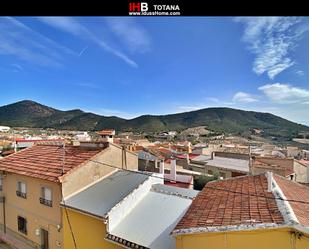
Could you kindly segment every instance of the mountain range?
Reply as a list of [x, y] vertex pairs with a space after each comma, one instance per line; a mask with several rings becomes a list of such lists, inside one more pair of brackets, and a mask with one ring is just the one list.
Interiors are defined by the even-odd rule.
[[5, 125], [15, 127], [49, 128], [73, 130], [85, 130], [92, 131], [107, 128], [113, 128], [119, 131], [123, 131], [156, 132], [170, 130], [181, 130], [192, 127], [201, 126], [205, 126], [210, 130], [217, 132], [234, 133], [240, 133], [248, 131], [254, 128], [262, 129], [265, 134], [272, 136], [293, 136], [302, 131], [309, 131], [309, 127], [295, 123], [269, 113], [255, 112], [222, 107], [214, 108], [209, 108], [193, 111], [181, 113], [165, 115], [144, 115], [131, 119], [125, 119], [114, 116], [109, 117], [87, 112], [77, 109], [65, 111], [59, 110], [28, 100], [24, 100], [18, 102], [0, 107], [0, 125]]

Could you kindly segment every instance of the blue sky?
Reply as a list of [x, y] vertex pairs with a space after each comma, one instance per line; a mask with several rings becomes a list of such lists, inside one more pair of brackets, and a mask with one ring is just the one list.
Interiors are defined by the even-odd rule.
[[0, 106], [24, 99], [29, 99], [64, 110], [77, 108], [108, 116], [114, 115], [126, 118], [131, 118], [143, 114], [168, 114], [205, 108], [223, 106], [248, 110], [270, 112], [300, 123], [309, 124], [309, 18], [292, 17], [92, 17], [0, 17], [0, 77], [1, 81]]

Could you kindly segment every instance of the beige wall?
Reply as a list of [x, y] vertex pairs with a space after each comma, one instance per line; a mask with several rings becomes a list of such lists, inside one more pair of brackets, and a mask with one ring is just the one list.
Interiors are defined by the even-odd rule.
[[[92, 159], [94, 160], [88, 162], [80, 167], [78, 167], [62, 178], [64, 198], [71, 194], [86, 186], [108, 174], [116, 169], [99, 163], [93, 162], [96, 161], [108, 164], [117, 167], [122, 168], [122, 148], [113, 144], [109, 144], [111, 145]], [[128, 151], [126, 152], [127, 162], [127, 169], [134, 170], [138, 170], [138, 158], [137, 154]]]
[[294, 170], [296, 177], [295, 181], [302, 183], [309, 183], [309, 179], [308, 178], [309, 176], [307, 176], [307, 167], [304, 165], [300, 163], [295, 160], [294, 163]]
[[295, 170], [294, 171], [296, 176], [295, 181], [303, 183], [307, 183], [309, 179], [307, 179], [307, 167], [299, 163], [295, 160], [292, 158], [282, 159], [274, 158], [260, 157], [256, 157], [256, 161], [257, 160], [264, 163], [272, 165], [276, 165], [279, 167], [264, 166], [266, 167], [260, 166], [255, 167], [254, 164], [254, 160], [253, 162], [253, 166], [252, 170], [253, 174], [257, 174], [265, 172], [270, 170], [277, 174], [284, 176], [285, 176], [285, 170], [283, 170], [287, 168]]
[[[2, 193], [5, 197], [6, 221], [7, 228], [16, 234], [16, 238], [20, 237], [31, 240], [37, 244], [41, 245], [41, 237], [36, 234], [36, 229], [42, 228], [49, 232], [49, 249], [57, 249], [62, 248], [62, 230], [57, 231], [57, 225], [61, 225], [61, 214], [60, 203], [61, 197], [60, 186], [56, 183], [38, 179], [15, 174], [7, 174], [3, 180], [3, 189]], [[41, 196], [41, 187], [48, 187], [52, 189], [52, 194], [53, 206], [51, 207], [41, 204], [39, 200]], [[17, 196], [16, 193], [18, 180], [26, 183], [27, 198], [25, 199]], [[18, 231], [17, 220], [17, 216], [21, 216], [27, 219], [27, 235], [24, 234]], [[0, 203], [1, 207], [0, 223], [4, 224], [3, 213], [3, 203]], [[57, 241], [61, 242], [61, 247], [57, 246]]]

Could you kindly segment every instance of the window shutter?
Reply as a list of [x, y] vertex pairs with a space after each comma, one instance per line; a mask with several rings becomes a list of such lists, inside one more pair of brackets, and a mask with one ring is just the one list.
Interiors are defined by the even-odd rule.
[[21, 191], [22, 193], [26, 193], [26, 184], [22, 182], [21, 183]]
[[52, 193], [50, 188], [44, 188], [45, 192], [44, 196], [45, 194], [44, 198], [47, 200], [51, 201], [52, 199]]

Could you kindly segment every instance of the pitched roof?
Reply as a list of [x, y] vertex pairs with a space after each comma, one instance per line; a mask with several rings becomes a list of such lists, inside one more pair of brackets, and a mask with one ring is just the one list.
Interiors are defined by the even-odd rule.
[[[274, 175], [274, 178], [276, 182], [277, 183], [284, 194], [286, 198], [292, 200], [309, 202], [309, 187], [299, 184], [293, 181], [291, 181], [283, 177], [277, 176], [279, 175]], [[297, 218], [299, 223], [304, 226], [309, 227], [309, 204], [294, 202], [290, 201], [289, 203], [293, 209], [294, 213]]]
[[106, 129], [104, 130], [98, 131], [97, 134], [102, 135], [115, 135], [115, 130], [113, 129]]
[[[76, 146], [65, 146], [65, 156], [62, 146], [56, 145], [49, 145], [43, 144], [41, 145], [36, 145], [20, 151], [0, 160], [0, 170], [8, 172], [56, 182], [59, 182], [58, 177], [62, 176], [62, 169], [64, 174], [90, 159], [98, 153], [105, 149], [107, 147], [88, 148]], [[65, 158], [64, 163], [64, 168], [63, 165], [63, 158]]]
[[286, 177], [291, 175], [295, 173], [293, 167], [282, 167], [282, 165], [274, 164], [270, 164], [263, 162], [259, 160], [255, 160], [254, 159], [252, 168], [253, 167], [266, 170], [269, 171], [273, 171], [277, 174], [278, 174], [282, 175]]
[[[249, 176], [239, 177], [218, 181], [208, 183], [192, 203], [186, 214], [177, 225], [175, 229], [183, 229], [205, 227], [215, 227], [256, 224], [262, 224], [269, 223], [282, 224], [284, 219], [277, 206], [274, 196], [272, 192], [267, 192], [267, 180], [265, 175], [258, 175], [256, 176]], [[258, 195], [262, 197], [254, 196]]]

